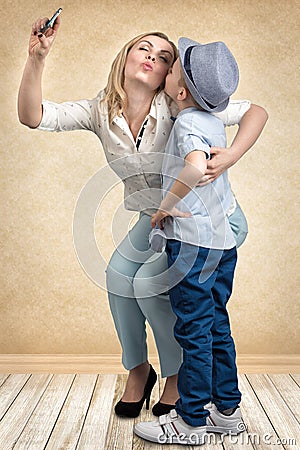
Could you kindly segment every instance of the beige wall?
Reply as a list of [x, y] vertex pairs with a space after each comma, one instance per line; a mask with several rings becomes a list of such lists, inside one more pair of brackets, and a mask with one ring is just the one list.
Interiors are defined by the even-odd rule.
[[[93, 97], [104, 86], [111, 61], [121, 45], [139, 32], [161, 29], [176, 41], [180, 35], [203, 41], [224, 40], [233, 51], [239, 63], [241, 75], [240, 85], [234, 98], [248, 98], [267, 109], [270, 117], [266, 129], [256, 145], [229, 173], [233, 188], [248, 217], [250, 234], [240, 251], [234, 291], [230, 307], [233, 329], [239, 353], [299, 353], [299, 301], [298, 230], [299, 218], [298, 192], [299, 90], [299, 1], [202, 0], [162, 1], [128, 0], [122, 1], [75, 0], [52, 4], [45, 0], [16, 2], [1, 0], [1, 191], [1, 300], [0, 353], [120, 353], [119, 347], [107, 303], [106, 294], [87, 277], [78, 262], [73, 246], [72, 221], [76, 200], [86, 181], [106, 163], [98, 139], [90, 133], [49, 134], [27, 129], [18, 123], [16, 109], [17, 91], [27, 52], [27, 43], [31, 24], [36, 17], [50, 14], [53, 8], [63, 6], [62, 26], [47, 64], [44, 80], [44, 96], [55, 101]], [[114, 212], [122, 200], [120, 185], [106, 198], [97, 216], [96, 231], [99, 248], [107, 260], [114, 247], [109, 232]], [[151, 353], [155, 347], [151, 340]]]

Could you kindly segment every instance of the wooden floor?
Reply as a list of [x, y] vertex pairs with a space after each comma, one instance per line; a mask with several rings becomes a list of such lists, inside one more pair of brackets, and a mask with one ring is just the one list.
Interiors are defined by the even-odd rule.
[[[151, 413], [144, 410], [138, 419], [120, 419], [113, 414], [113, 405], [123, 392], [126, 375], [92, 374], [0, 374], [0, 450], [17, 449], [41, 450], [46, 449], [61, 450], [71, 449], [92, 450], [169, 449], [198, 448], [200, 447], [158, 445], [145, 442], [133, 435], [132, 429], [135, 421], [155, 419]], [[247, 432], [238, 437], [212, 435], [211, 441], [200, 448], [204, 450], [239, 449], [247, 450], [252, 449], [300, 449], [300, 374], [251, 374], [240, 374], [240, 388], [243, 394], [242, 411], [247, 427]], [[152, 405], [158, 400], [161, 382], [156, 385], [152, 401]]]

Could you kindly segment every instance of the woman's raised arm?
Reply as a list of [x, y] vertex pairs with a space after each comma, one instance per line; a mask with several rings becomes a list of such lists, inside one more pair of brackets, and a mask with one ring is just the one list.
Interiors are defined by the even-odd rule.
[[46, 18], [37, 20], [32, 27], [29, 43], [28, 56], [24, 70], [19, 90], [18, 99], [18, 115], [21, 123], [31, 128], [36, 128], [40, 124], [42, 116], [42, 76], [45, 64], [45, 61], [56, 36], [60, 23], [60, 17], [58, 17], [55, 22], [53, 28], [49, 28], [45, 35], [38, 31], [44, 26], [48, 19]]

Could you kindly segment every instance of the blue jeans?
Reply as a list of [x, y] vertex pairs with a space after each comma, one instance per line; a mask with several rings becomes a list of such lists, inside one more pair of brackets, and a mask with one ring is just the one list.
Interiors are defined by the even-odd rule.
[[[170, 284], [174, 286], [169, 292], [171, 304], [177, 319], [174, 330], [175, 337], [183, 350], [183, 361], [179, 371], [178, 387], [180, 398], [176, 404], [176, 409], [179, 415], [191, 426], [201, 426], [206, 424], [206, 417], [210, 414], [203, 407], [211, 401], [215, 404], [220, 412], [238, 405], [241, 399], [241, 394], [238, 388], [237, 370], [235, 360], [236, 356], [234, 343], [231, 334], [228, 312], [226, 306], [232, 291], [233, 280], [237, 257], [236, 248], [228, 250], [210, 250], [206, 248], [185, 244], [175, 240], [169, 240], [166, 249], [168, 257]], [[204, 266], [207, 274], [203, 282], [199, 278]], [[177, 279], [182, 279], [179, 283], [175, 285]]]
[[[130, 231], [113, 254], [107, 268], [107, 288], [110, 308], [122, 350], [122, 361], [125, 368], [130, 370], [146, 361], [148, 357], [146, 326], [147, 320], [152, 329], [159, 356], [162, 377], [177, 374], [182, 360], [180, 347], [174, 337], [173, 329], [176, 319], [171, 307], [168, 292], [169, 288], [168, 277], [168, 265], [166, 253], [158, 254], [149, 249], [149, 234], [151, 230], [150, 216], [141, 213], [138, 221]], [[247, 233], [247, 222], [241, 208], [237, 204], [237, 210], [228, 218], [238, 246], [245, 240]]]

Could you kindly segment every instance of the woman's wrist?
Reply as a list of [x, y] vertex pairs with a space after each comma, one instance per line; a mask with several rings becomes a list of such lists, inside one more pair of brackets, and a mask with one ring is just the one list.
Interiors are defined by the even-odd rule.
[[27, 61], [27, 66], [32, 70], [36, 72], [42, 72], [45, 66], [45, 58], [43, 57], [39, 57], [35, 55], [30, 55], [29, 53]]
[[169, 193], [167, 195], [162, 201], [160, 205], [159, 210], [165, 212], [170, 212], [175, 205], [178, 201], [180, 199], [174, 200], [174, 196]]
[[170, 207], [170, 206], [167, 202], [163, 201], [162, 201], [159, 207], [158, 211], [169, 212], [171, 208]]
[[232, 143], [232, 144], [228, 150], [229, 163], [229, 167], [233, 166], [243, 155], [245, 152], [238, 144]]

